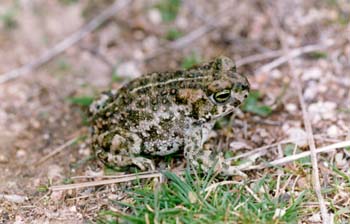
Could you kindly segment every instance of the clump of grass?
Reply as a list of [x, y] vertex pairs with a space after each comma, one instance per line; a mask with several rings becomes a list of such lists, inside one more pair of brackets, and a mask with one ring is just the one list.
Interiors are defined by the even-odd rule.
[[[285, 156], [289, 156], [299, 153], [303, 152], [300, 150], [300, 148], [293, 144], [287, 144], [284, 148], [284, 154]], [[310, 168], [311, 164], [311, 160], [310, 157], [303, 157], [305, 158], [301, 158], [295, 162], [302, 164], [300, 165], [309, 166]]]
[[175, 28], [170, 28], [167, 32], [165, 36], [166, 39], [172, 41], [177, 39], [183, 35], [183, 33], [177, 29]]
[[47, 185], [41, 185], [37, 187], [36, 190], [36, 191], [41, 193], [46, 192], [50, 191], [49, 190], [49, 186]]
[[311, 52], [308, 54], [311, 58], [315, 59], [319, 59], [326, 58], [328, 57], [327, 52], [319, 51], [314, 51], [316, 52]]
[[[151, 187], [138, 187], [129, 191], [128, 194], [132, 201], [131, 203], [115, 202], [120, 206], [129, 211], [129, 213], [120, 212], [104, 211], [100, 213], [99, 223], [196, 223], [297, 223], [299, 215], [301, 202], [305, 194], [301, 194], [295, 199], [291, 197], [287, 199], [282, 199], [278, 197], [274, 197], [268, 193], [262, 192], [260, 189], [267, 185], [269, 189], [274, 189], [276, 185], [276, 180], [271, 177], [267, 177], [263, 178], [255, 184], [252, 190], [254, 193], [249, 193], [246, 189], [249, 183], [235, 184], [217, 184], [215, 188], [213, 185], [218, 181], [212, 173], [202, 177], [191, 174], [188, 169], [182, 177], [170, 172], [165, 172], [164, 174], [168, 181], [162, 184], [155, 190]], [[209, 186], [214, 187], [209, 192], [208, 188]]]
[[71, 5], [79, 2], [79, 0], [59, 0], [60, 3], [64, 5]]
[[170, 22], [176, 19], [178, 13], [181, 5], [181, 0], [160, 0], [156, 7], [160, 12], [162, 17], [162, 20], [165, 22]]
[[124, 80], [123, 77], [122, 77], [118, 74], [116, 70], [114, 70], [112, 74], [112, 82], [117, 83], [122, 82]]
[[70, 63], [66, 58], [62, 57], [58, 59], [55, 64], [55, 69], [60, 72], [67, 72], [71, 70], [72, 69], [72, 65]]
[[188, 69], [194, 66], [195, 65], [199, 64], [201, 62], [201, 58], [195, 53], [190, 54], [192, 55], [187, 56], [182, 60], [181, 67], [184, 69]]
[[0, 15], [0, 20], [3, 24], [4, 28], [7, 30], [12, 30], [18, 27], [18, 23], [16, 17], [17, 14], [15, 9], [9, 9], [4, 13]]
[[124, 76], [120, 74], [118, 74], [117, 69], [114, 69], [112, 73], [112, 75], [111, 79], [112, 83], [124, 83], [122, 82], [130, 81], [131, 79], [131, 78], [124, 75]]
[[75, 96], [77, 97], [72, 97], [68, 98], [68, 100], [71, 104], [76, 105], [83, 107], [88, 108], [92, 102], [93, 102], [94, 98], [90, 96]]
[[261, 105], [263, 104], [259, 103], [259, 100], [261, 96], [260, 92], [256, 91], [251, 91], [249, 95], [245, 101], [242, 107], [243, 110], [247, 112], [251, 112], [252, 113], [260, 116], [265, 117], [269, 116], [272, 112], [272, 108], [266, 105]]
[[82, 125], [89, 126], [90, 124], [90, 120], [88, 116], [88, 109], [91, 104], [94, 100], [94, 97], [90, 96], [82, 96], [84, 95], [80, 96], [68, 97], [67, 100], [69, 102], [73, 105], [79, 106], [81, 108], [80, 113], [82, 121], [81, 120]]

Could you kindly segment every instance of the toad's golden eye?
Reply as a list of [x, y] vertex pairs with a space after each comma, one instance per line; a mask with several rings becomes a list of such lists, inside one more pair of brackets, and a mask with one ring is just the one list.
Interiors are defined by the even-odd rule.
[[214, 94], [213, 96], [214, 100], [218, 103], [224, 103], [229, 99], [231, 95], [231, 91], [229, 89], [225, 89], [221, 91]]

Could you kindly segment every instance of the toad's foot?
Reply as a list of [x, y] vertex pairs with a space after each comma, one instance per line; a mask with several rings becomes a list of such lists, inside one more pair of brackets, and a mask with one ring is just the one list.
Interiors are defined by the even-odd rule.
[[132, 157], [131, 159], [133, 164], [137, 166], [143, 171], [147, 170], [150, 171], [155, 170], [155, 166], [152, 160], [142, 157]]
[[203, 171], [207, 173], [210, 169], [213, 169], [215, 173], [216, 172], [220, 173], [223, 176], [233, 176], [238, 175], [243, 177], [247, 177], [247, 175], [240, 170], [237, 166], [232, 165], [230, 161], [225, 160], [223, 155], [221, 154], [223, 153], [216, 154], [209, 150], [204, 150], [198, 154], [196, 159], [192, 162], [196, 167], [200, 167]]
[[142, 157], [138, 156], [136, 157], [118, 154], [116, 155], [109, 153], [108, 153], [103, 150], [97, 150], [96, 152], [97, 158], [98, 158], [105, 164], [109, 166], [124, 167], [132, 165], [136, 165], [138, 167], [143, 171], [148, 170], [155, 170], [155, 166], [152, 160]]

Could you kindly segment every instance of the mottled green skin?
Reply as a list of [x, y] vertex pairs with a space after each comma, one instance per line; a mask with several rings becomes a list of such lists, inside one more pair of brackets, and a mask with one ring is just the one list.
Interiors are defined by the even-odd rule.
[[[237, 73], [233, 62], [225, 57], [219, 57], [213, 61], [184, 71], [180, 71], [148, 74], [133, 80], [118, 90], [103, 93], [100, 100], [96, 101], [90, 108], [92, 115], [92, 145], [99, 158], [108, 165], [123, 166], [134, 164], [142, 168], [151, 167], [149, 159], [140, 158], [140, 154], [158, 155], [163, 156], [183, 149], [186, 156], [192, 159], [199, 153], [209, 131], [212, 127], [216, 119], [231, 112], [240, 105], [249, 92], [249, 83], [245, 77]], [[223, 90], [230, 90], [230, 97], [223, 103], [215, 102], [213, 95]]]

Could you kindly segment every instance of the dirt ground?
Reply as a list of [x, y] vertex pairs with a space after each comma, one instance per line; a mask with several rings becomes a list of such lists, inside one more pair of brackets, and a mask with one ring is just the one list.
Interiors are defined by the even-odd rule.
[[[0, 84], [0, 223], [82, 223], [95, 220], [98, 210], [109, 208], [108, 200], [115, 196], [116, 186], [110, 186], [104, 189], [92, 188], [76, 191], [48, 191], [49, 186], [79, 181], [78, 176], [102, 175], [101, 169], [95, 160], [91, 160], [86, 113], [86, 107], [77, 105], [82, 103], [81, 97], [94, 97], [101, 91], [118, 87], [126, 80], [148, 72], [178, 69], [189, 58], [206, 61], [218, 55], [225, 55], [237, 61], [239, 72], [246, 73], [253, 89], [259, 91], [261, 103], [272, 109], [272, 114], [264, 117], [251, 113], [243, 113], [236, 118], [234, 131], [230, 127], [228, 134], [221, 130], [217, 138], [223, 139], [223, 146], [234, 150], [236, 143], [244, 143], [252, 149], [298, 136], [306, 136], [303, 117], [296, 89], [296, 80], [292, 77], [298, 74], [317, 147], [350, 140], [350, 23], [350, 3], [344, 0], [334, 1], [235, 1], [207, 1], [203, 0], [183, 1], [176, 17], [167, 21], [158, 6], [159, 0], [144, 1], [133, 1], [80, 41], [38, 68], [28, 72], [21, 76]], [[113, 1], [63, 0], [46, 0], [22, 1], [1, 0], [0, 8], [0, 77], [6, 73], [35, 60], [101, 13]], [[319, 163], [322, 186], [333, 180], [330, 163], [350, 176], [349, 168], [350, 152], [344, 148], [319, 156]], [[342, 208], [350, 208], [349, 185], [340, 192], [327, 196], [327, 200]], [[306, 172], [296, 183], [301, 188], [310, 186], [310, 173]], [[84, 136], [55, 155], [45, 157], [58, 148], [78, 136]], [[272, 147], [264, 157], [269, 161], [278, 158], [278, 147]], [[292, 67], [287, 66], [286, 53], [294, 54]], [[305, 52], [305, 46], [314, 47], [314, 52]], [[348, 211], [339, 220], [350, 220]], [[305, 222], [312, 222], [310, 213], [304, 217]], [[80, 97], [80, 102], [73, 102]]]

